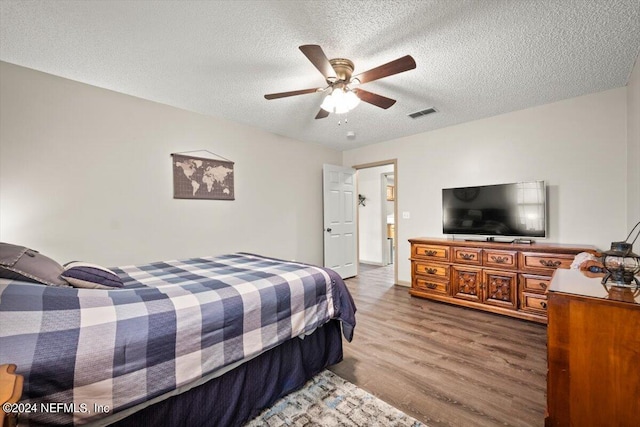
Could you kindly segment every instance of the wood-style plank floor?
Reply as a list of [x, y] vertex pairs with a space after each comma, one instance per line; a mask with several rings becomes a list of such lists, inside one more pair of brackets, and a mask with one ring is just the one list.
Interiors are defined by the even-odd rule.
[[363, 265], [357, 277], [346, 281], [357, 307], [355, 336], [352, 343], [344, 342], [344, 361], [331, 368], [332, 371], [431, 427], [444, 426], [543, 426], [546, 403], [546, 326], [409, 296], [407, 287], [393, 285], [393, 267], [373, 268]]

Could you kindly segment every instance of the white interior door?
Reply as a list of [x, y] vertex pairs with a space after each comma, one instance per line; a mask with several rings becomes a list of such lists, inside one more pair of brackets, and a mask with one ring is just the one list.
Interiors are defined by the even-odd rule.
[[356, 169], [324, 164], [323, 169], [324, 230], [324, 266], [333, 269], [343, 278], [354, 277], [357, 273], [357, 262], [356, 209], [357, 203], [355, 179]]

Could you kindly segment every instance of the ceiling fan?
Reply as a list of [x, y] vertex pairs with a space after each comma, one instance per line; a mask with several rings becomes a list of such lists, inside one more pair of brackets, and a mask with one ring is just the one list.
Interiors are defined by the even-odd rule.
[[331, 113], [342, 114], [354, 108], [360, 100], [384, 109], [388, 108], [395, 104], [396, 100], [373, 93], [354, 86], [404, 72], [416, 68], [415, 60], [409, 55], [400, 58], [354, 76], [352, 76], [354, 65], [351, 60], [343, 58], [328, 59], [319, 45], [305, 45], [298, 47], [302, 52], [320, 72], [324, 77], [329, 86], [270, 94], [264, 95], [267, 100], [275, 99], [312, 93], [329, 91], [315, 119], [325, 118]]

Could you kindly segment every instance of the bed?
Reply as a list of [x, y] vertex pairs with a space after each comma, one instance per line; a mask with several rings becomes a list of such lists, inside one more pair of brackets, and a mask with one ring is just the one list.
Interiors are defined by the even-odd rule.
[[237, 253], [228, 255], [159, 262], [111, 269], [124, 284], [118, 289], [91, 289], [37, 284], [15, 279], [0, 279], [0, 364], [14, 363], [25, 380], [19, 425], [197, 425], [240, 426], [284, 395], [298, 388], [323, 369], [342, 360], [342, 334], [350, 342], [355, 325], [355, 305], [342, 279], [332, 270], [295, 262], [288, 262], [249, 253]]

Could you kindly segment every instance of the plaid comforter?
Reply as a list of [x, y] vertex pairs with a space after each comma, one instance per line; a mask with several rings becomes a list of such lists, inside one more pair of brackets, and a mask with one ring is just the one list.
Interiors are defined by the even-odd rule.
[[351, 341], [355, 321], [353, 301], [340, 277], [330, 270], [299, 263], [287, 262], [248, 254], [231, 255], [162, 262], [112, 269], [124, 280], [125, 288], [114, 290], [60, 288], [0, 279], [0, 364], [13, 363], [18, 366], [17, 373], [25, 376], [21, 422], [33, 424], [81, 424], [126, 408], [167, 392], [235, 362], [255, 356], [289, 339], [311, 332], [333, 318], [342, 319], [344, 337]]

